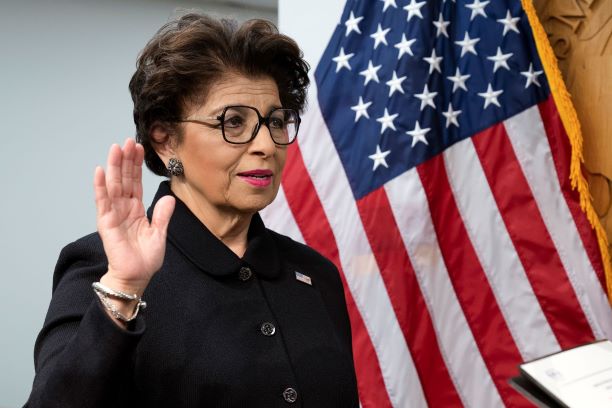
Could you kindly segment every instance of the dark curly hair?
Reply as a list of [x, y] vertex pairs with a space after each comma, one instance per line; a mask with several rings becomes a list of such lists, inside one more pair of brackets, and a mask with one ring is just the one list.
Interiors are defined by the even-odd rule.
[[259, 19], [250, 20], [240, 25], [237, 21], [229, 19], [216, 19], [206, 15], [190, 13], [164, 25], [146, 45], [137, 61], [136, 71], [130, 81], [129, 87], [134, 105], [133, 115], [136, 128], [136, 140], [144, 146], [146, 166], [155, 174], [166, 175], [165, 166], [154, 150], [150, 133], [153, 123], [161, 123], [180, 141], [181, 134], [175, 121], [183, 116], [187, 108], [203, 103], [208, 90], [214, 82], [228, 72], [235, 72], [251, 77], [267, 76], [273, 79], [277, 85], [282, 106], [302, 111], [305, 105], [306, 89], [309, 83], [308, 74], [309, 66], [303, 59], [303, 54], [294, 40], [279, 33], [275, 25], [267, 21]]

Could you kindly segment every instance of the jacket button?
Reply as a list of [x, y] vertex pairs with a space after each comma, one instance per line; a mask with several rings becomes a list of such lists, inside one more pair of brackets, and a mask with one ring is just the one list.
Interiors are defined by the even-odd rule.
[[239, 271], [239, 280], [244, 281], [245, 281], [249, 280], [252, 276], [252, 272], [250, 268], [246, 267], [241, 267]]
[[286, 388], [283, 392], [283, 397], [285, 401], [289, 403], [293, 403], [296, 402], [297, 398], [297, 392], [295, 389], [288, 387], [290, 388]]
[[274, 335], [276, 330], [274, 325], [272, 323], [268, 322], [264, 322], [261, 326], [260, 329], [262, 333], [266, 336], [272, 336]]

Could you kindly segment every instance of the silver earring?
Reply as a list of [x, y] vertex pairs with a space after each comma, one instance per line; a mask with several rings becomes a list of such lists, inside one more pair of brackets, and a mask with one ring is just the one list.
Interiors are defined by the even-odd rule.
[[183, 175], [184, 175], [184, 168], [182, 163], [180, 159], [174, 158], [170, 158], [168, 162], [167, 169], [168, 175], [179, 177]]

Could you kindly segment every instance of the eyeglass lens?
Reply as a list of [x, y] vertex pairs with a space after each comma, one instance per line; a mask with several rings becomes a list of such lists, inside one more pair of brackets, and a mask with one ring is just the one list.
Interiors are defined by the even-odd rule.
[[[244, 143], [250, 141], [258, 130], [259, 122], [259, 116], [255, 108], [240, 106], [226, 108], [222, 125], [225, 139], [231, 143]], [[268, 127], [273, 140], [278, 144], [289, 144], [294, 140], [297, 134], [299, 118], [296, 111], [289, 109], [276, 109], [272, 111], [267, 119]]]

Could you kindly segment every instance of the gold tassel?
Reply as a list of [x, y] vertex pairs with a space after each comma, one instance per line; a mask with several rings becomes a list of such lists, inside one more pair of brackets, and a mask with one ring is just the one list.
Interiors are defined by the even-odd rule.
[[571, 149], [570, 176], [571, 185], [573, 189], [578, 189], [580, 200], [580, 205], [596, 234], [602, 258], [606, 280], [608, 299], [612, 305], [612, 271], [607, 236], [593, 207], [587, 182], [581, 171], [581, 167], [584, 160], [583, 155], [583, 138], [579, 121], [569, 93], [565, 85], [554, 54], [546, 33], [537, 16], [532, 0], [520, 0], [525, 11], [534, 35], [536, 46], [560, 117], [570, 141]]

